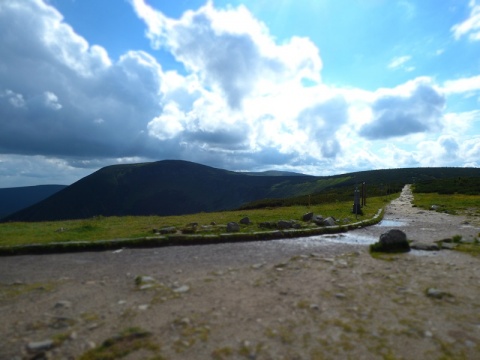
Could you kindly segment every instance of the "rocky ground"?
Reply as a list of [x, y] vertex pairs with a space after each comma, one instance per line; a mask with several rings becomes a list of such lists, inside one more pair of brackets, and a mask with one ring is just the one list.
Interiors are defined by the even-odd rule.
[[408, 238], [428, 243], [457, 235], [467, 239], [477, 236], [480, 230], [469, 219], [412, 208], [410, 188], [406, 187], [400, 197], [388, 206], [383, 224], [339, 235], [254, 243], [144, 249], [53, 255], [0, 257], [0, 359], [113, 359], [123, 357], [127, 359], [463, 359], [477, 359], [480, 351], [480, 259], [457, 251], [415, 251], [405, 254], [375, 258], [370, 255], [366, 244], [391, 228], [400, 228], [407, 233]]

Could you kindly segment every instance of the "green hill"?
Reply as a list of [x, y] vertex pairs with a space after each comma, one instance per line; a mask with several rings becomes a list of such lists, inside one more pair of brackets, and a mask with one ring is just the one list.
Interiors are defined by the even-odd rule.
[[353, 198], [353, 186], [366, 181], [370, 196], [398, 190], [406, 183], [427, 180], [460, 177], [480, 177], [480, 168], [425, 168], [377, 170], [323, 177], [284, 174], [267, 172], [262, 175], [228, 171], [185, 161], [167, 160], [158, 162], [110, 166], [103, 168], [60, 191], [44, 201], [6, 217], [2, 221], [38, 221], [76, 219], [98, 216], [149, 215], [177, 215], [235, 209], [253, 203], [253, 207], [288, 205], [296, 203], [332, 201]]

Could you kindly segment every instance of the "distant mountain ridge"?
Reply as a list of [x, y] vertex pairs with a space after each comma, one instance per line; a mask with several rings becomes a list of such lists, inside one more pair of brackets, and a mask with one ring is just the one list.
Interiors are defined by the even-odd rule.
[[279, 175], [283, 172], [247, 173], [235, 172], [211, 167], [191, 162], [175, 160], [164, 160], [159, 162], [107, 166], [63, 189], [44, 200], [27, 208], [5, 217], [2, 221], [43, 221], [87, 218], [95, 216], [156, 215], [162, 216], [236, 209], [245, 204], [263, 199], [291, 198], [319, 193], [326, 190], [339, 188], [350, 189], [362, 182], [379, 187], [394, 183], [398, 185], [423, 180], [458, 177], [480, 177], [480, 168], [422, 168], [375, 170], [321, 177], [297, 174]]
[[49, 197], [55, 193], [67, 187], [67, 185], [38, 185], [36, 186], [17, 187], [7, 188], [0, 188], [0, 218], [7, 216], [41, 201]]

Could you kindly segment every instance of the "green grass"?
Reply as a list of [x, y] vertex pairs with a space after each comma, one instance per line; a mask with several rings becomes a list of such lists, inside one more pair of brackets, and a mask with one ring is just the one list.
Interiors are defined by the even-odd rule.
[[99, 346], [83, 354], [80, 358], [82, 360], [102, 360], [117, 359], [125, 357], [129, 354], [143, 349], [157, 354], [159, 350], [159, 346], [150, 341], [151, 333], [138, 328], [129, 328], [118, 335], [106, 340]]
[[439, 206], [438, 211], [444, 211], [450, 214], [457, 214], [462, 215], [466, 214], [476, 216], [480, 216], [480, 195], [475, 195], [453, 194], [446, 195], [435, 193], [414, 193], [414, 203], [417, 207], [429, 210], [432, 205], [436, 205]]
[[302, 215], [309, 211], [325, 216], [332, 216], [338, 220], [349, 219], [350, 223], [372, 218], [380, 208], [393, 198], [376, 197], [368, 199], [368, 206], [363, 208], [364, 215], [355, 220], [355, 215], [351, 213], [352, 207], [352, 202], [336, 202], [309, 206], [295, 206], [247, 210], [229, 211], [210, 213], [201, 213], [189, 215], [160, 217], [160, 216], [95, 217], [90, 219], [82, 220], [55, 221], [43, 222], [13, 222], [0, 224], [0, 247], [34, 244], [48, 244], [58, 242], [112, 240], [110, 239], [136, 238], [152, 236], [154, 228], [158, 229], [169, 226], [174, 226], [181, 229], [190, 223], [195, 222], [201, 225], [209, 225], [212, 221], [218, 225], [212, 229], [212, 233], [224, 233], [226, 224], [232, 221], [239, 222], [241, 218], [248, 216], [253, 224], [246, 226], [242, 226], [241, 233], [260, 231], [258, 224], [262, 222], [284, 220], [299, 220], [303, 227], [310, 226], [300, 221]]

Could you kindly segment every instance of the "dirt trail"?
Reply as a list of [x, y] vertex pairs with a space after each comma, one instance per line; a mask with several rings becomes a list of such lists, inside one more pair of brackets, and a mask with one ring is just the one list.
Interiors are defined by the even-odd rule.
[[[333, 359], [345, 358], [368, 359], [476, 359], [480, 350], [480, 259], [452, 251], [422, 252], [418, 251], [377, 259], [370, 257], [367, 246], [332, 243], [322, 237], [304, 239], [227, 245], [180, 247], [106, 252], [0, 258], [0, 359], [30, 359], [43, 352], [45, 358], [60, 359], [78, 358], [92, 349], [97, 356], [101, 354], [100, 346], [107, 338], [112, 340], [102, 349], [119, 358], [118, 348], [132, 351], [125, 359]], [[385, 221], [402, 221], [396, 228], [402, 228], [412, 240], [432, 241], [455, 235], [474, 236], [480, 229], [465, 226], [463, 218], [412, 208], [408, 186], [400, 197], [387, 207]], [[349, 233], [349, 237], [376, 238], [391, 227], [376, 226]], [[135, 278], [142, 275], [149, 276], [136, 283]]]

